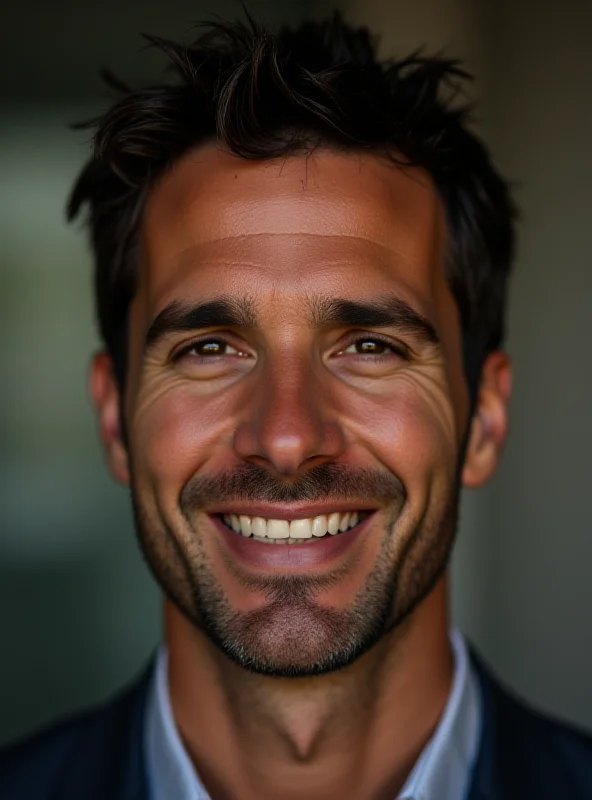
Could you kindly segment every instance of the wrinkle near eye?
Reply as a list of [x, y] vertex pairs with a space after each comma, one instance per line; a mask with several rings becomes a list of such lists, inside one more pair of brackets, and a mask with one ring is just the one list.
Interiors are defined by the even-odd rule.
[[179, 376], [172, 376], [160, 373], [151, 378], [147, 386], [144, 380], [138, 391], [132, 421], [132, 427], [134, 427], [137, 420], [140, 420], [152, 406], [160, 401], [167, 394], [174, 392], [181, 387], [185, 380]]
[[440, 365], [439, 370], [432, 369], [410, 370], [402, 371], [401, 380], [407, 383], [410, 387], [420, 398], [424, 400], [430, 409], [432, 416], [438, 423], [449, 443], [456, 446], [458, 442], [456, 417], [450, 397], [450, 390]]

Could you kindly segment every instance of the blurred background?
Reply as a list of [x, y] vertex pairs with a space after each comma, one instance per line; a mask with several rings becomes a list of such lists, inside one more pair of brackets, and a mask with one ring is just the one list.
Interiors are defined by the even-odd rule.
[[[189, 0], [79, 0], [6, 4], [0, 16], [0, 462], [0, 743], [66, 712], [102, 699], [140, 670], [160, 637], [160, 598], [136, 548], [127, 494], [108, 479], [96, 437], [85, 385], [88, 359], [97, 345], [91, 289], [91, 263], [83, 234], [64, 223], [64, 203], [69, 188], [88, 151], [87, 132], [72, 132], [67, 125], [104, 109], [111, 99], [96, 75], [104, 65], [134, 83], [159, 78], [163, 62], [151, 51], [142, 52], [141, 31], [187, 40], [193, 22], [216, 13], [233, 19], [241, 14], [238, 2]], [[322, 16], [337, 6], [381, 35], [384, 54], [404, 54], [421, 46], [462, 58], [477, 79], [470, 92], [480, 104], [476, 124], [505, 176], [512, 180], [522, 213], [519, 256], [512, 286], [508, 348], [516, 367], [511, 436], [500, 473], [488, 489], [465, 496], [453, 571], [453, 597], [456, 620], [497, 672], [525, 697], [545, 709], [592, 728], [592, 472], [592, 365], [590, 321], [592, 317], [592, 58], [592, 3], [588, 0], [460, 0], [249, 0], [250, 11], [260, 20], [274, 23]]]

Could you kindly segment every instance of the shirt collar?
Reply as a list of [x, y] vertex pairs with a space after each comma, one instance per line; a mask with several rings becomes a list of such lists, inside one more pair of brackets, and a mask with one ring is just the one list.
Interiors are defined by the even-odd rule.
[[[454, 663], [453, 682], [446, 706], [434, 733], [424, 748], [398, 797], [398, 800], [457, 800], [466, 796], [480, 738], [481, 716], [481, 701], [476, 677], [471, 666], [464, 638], [456, 628], [450, 634]], [[151, 800], [165, 800], [173, 797], [177, 800], [210, 800], [183, 745], [173, 717], [168, 689], [167, 648], [161, 647], [158, 652], [152, 684], [149, 695], [144, 732], [144, 744]]]
[[171, 797], [177, 800], [210, 800], [183, 745], [173, 716], [168, 686], [168, 672], [167, 668], [168, 654], [165, 647], [161, 646], [157, 654], [152, 686], [148, 700], [144, 733], [144, 744], [146, 756], [146, 765], [150, 790], [150, 800], [166, 800]]
[[482, 711], [477, 679], [471, 666], [464, 638], [458, 629], [453, 629], [450, 634], [454, 663], [453, 683], [445, 709], [431, 738], [425, 746], [399, 795], [400, 800], [455, 800], [466, 797], [479, 745]]

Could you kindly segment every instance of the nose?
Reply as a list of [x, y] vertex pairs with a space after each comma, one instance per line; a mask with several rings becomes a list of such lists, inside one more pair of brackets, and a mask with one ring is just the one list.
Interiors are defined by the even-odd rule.
[[254, 393], [249, 399], [245, 415], [235, 431], [234, 448], [238, 457], [282, 475], [295, 477], [315, 465], [334, 460], [343, 452], [345, 445], [344, 434], [335, 414], [331, 414], [329, 395], [326, 388], [310, 366], [304, 365], [298, 367], [293, 363], [267, 369]]

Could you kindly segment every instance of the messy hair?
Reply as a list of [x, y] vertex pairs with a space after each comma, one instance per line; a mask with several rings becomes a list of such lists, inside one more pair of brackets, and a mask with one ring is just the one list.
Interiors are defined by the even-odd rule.
[[106, 72], [103, 77], [122, 95], [103, 115], [85, 124], [94, 129], [93, 149], [72, 190], [67, 211], [70, 221], [84, 208], [95, 261], [95, 292], [100, 333], [113, 361], [120, 388], [125, 384], [128, 310], [135, 291], [138, 269], [137, 242], [145, 200], [153, 184], [188, 150], [212, 140], [244, 159], [273, 159], [323, 146], [387, 156], [395, 162], [417, 165], [428, 171], [443, 202], [447, 223], [446, 272], [461, 320], [465, 374], [472, 399], [476, 397], [483, 360], [503, 342], [506, 288], [513, 254], [515, 213], [508, 187], [495, 169], [483, 144], [468, 128], [469, 107], [458, 102], [464, 81], [470, 77], [455, 60], [416, 53], [401, 59], [379, 60], [374, 39], [366, 28], [353, 28], [336, 13], [332, 19], [269, 31], [253, 21], [209, 24], [192, 44], [186, 45], [148, 35], [147, 40], [166, 55], [173, 67], [174, 78], [162, 84], [133, 90]]

